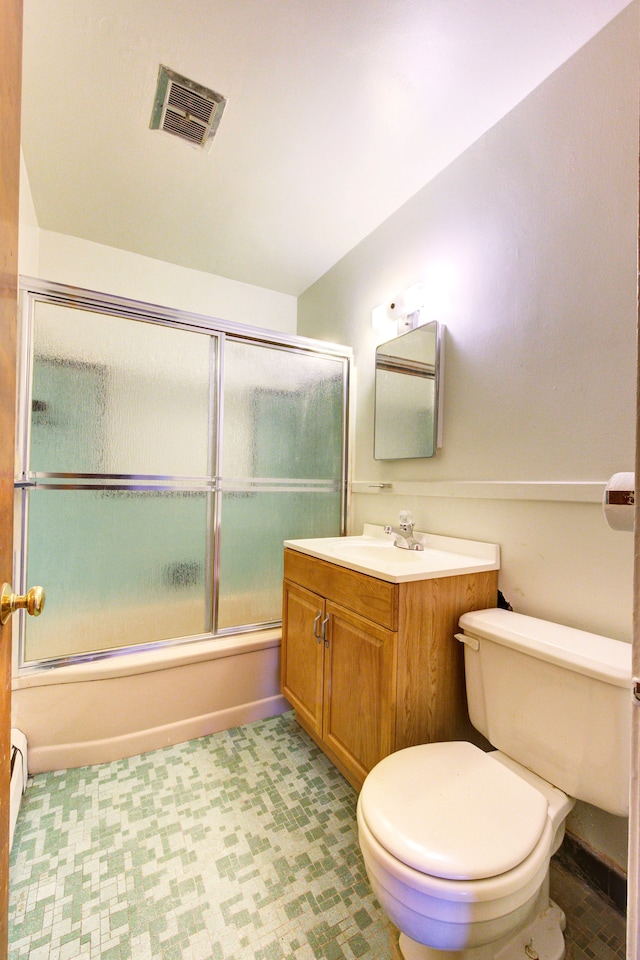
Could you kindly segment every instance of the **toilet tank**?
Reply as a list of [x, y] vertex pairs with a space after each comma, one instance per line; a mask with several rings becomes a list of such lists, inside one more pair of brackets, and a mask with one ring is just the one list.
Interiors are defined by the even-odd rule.
[[619, 816], [628, 816], [631, 714], [631, 644], [501, 609], [492, 609], [465, 613], [458, 622], [463, 632], [455, 636], [464, 642], [466, 687], [471, 722], [495, 747], [574, 798], [582, 800]]

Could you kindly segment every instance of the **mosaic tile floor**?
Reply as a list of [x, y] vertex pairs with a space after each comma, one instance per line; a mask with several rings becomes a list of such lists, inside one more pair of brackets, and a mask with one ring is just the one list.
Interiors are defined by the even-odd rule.
[[[278, 717], [111, 764], [39, 775], [31, 779], [22, 803], [11, 858], [10, 919], [10, 960], [95, 960], [354, 960], [387, 960], [391, 959], [390, 927], [371, 894], [358, 847], [355, 820], [356, 794], [288, 713]], [[587, 888], [561, 871], [553, 870], [554, 895], [567, 912], [570, 960], [616, 960], [625, 956], [619, 949], [625, 921], [613, 912], [612, 928], [607, 911]]]
[[370, 892], [358, 848], [355, 824], [355, 792], [296, 724], [291, 713], [116, 763], [35, 776], [24, 795], [11, 856], [10, 925], [10, 960], [71, 960], [76, 957], [114, 960], [298, 960], [389, 957], [389, 928]]
[[625, 960], [626, 921], [624, 916], [598, 896], [583, 882], [570, 874], [563, 866], [552, 860], [551, 875], [551, 895], [562, 907], [566, 914], [567, 922], [565, 937], [567, 944], [566, 960]]

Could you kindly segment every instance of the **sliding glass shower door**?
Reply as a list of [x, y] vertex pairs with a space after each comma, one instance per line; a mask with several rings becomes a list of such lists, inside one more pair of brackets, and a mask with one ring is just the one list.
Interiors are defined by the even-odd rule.
[[214, 322], [111, 301], [60, 295], [40, 290], [26, 296], [22, 427], [19, 446], [17, 487], [21, 490], [22, 540], [18, 582], [44, 584], [47, 594], [46, 617], [21, 622], [21, 665], [59, 662], [152, 644], [219, 635], [279, 622], [283, 540], [290, 537], [336, 535], [343, 528], [347, 358], [293, 344], [274, 343], [232, 328], [215, 329]]
[[211, 552], [206, 529], [211, 511], [212, 417], [210, 394], [217, 342], [215, 337], [165, 326], [41, 301], [34, 303], [29, 468], [25, 481], [26, 582], [46, 584], [47, 601], [46, 616], [27, 624], [23, 659], [31, 662], [205, 633], [210, 630], [211, 593], [210, 584]]
[[280, 598], [283, 570], [283, 543], [284, 539], [335, 535], [341, 529], [344, 381], [342, 363], [335, 358], [291, 352], [274, 346], [226, 339], [224, 354], [224, 392], [221, 440], [220, 490], [221, 498], [218, 628], [223, 629], [273, 619], [273, 596]]

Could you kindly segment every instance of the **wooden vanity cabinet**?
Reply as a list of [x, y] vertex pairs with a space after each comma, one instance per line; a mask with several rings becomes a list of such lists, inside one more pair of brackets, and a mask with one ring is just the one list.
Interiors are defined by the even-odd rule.
[[295, 709], [296, 719], [358, 790], [372, 766], [391, 752], [417, 743], [464, 738], [470, 733], [464, 690], [462, 648], [453, 638], [463, 612], [497, 605], [497, 571], [401, 583], [391, 583], [285, 548], [281, 664], [281, 691]]

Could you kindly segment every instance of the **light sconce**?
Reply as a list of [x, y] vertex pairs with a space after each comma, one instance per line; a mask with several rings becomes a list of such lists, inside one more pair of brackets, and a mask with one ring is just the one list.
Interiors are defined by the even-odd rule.
[[435, 320], [446, 323], [450, 318], [452, 307], [452, 296], [455, 288], [454, 275], [451, 263], [445, 260], [436, 259], [425, 268], [422, 281], [415, 283], [397, 296], [390, 297], [372, 311], [372, 327], [377, 330], [391, 332], [395, 330], [396, 335], [400, 335], [426, 323]]
[[403, 292], [393, 297], [376, 307], [372, 313], [372, 325], [374, 329], [383, 330], [390, 324], [395, 324], [398, 335], [407, 332], [425, 322], [427, 318], [421, 319], [421, 313], [425, 304], [425, 292], [423, 283], [416, 283]]

